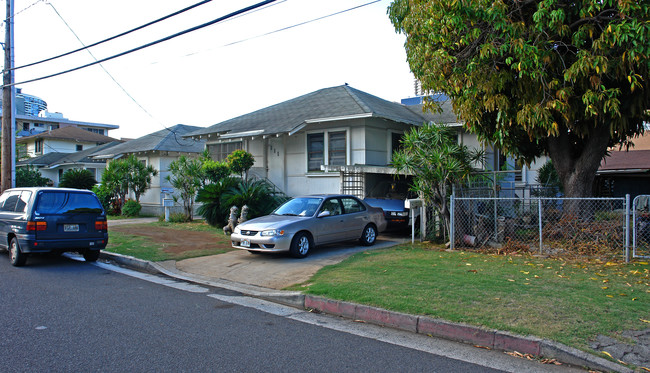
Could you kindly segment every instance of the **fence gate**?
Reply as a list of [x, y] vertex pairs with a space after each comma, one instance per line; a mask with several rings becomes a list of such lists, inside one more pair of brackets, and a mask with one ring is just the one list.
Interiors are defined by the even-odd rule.
[[634, 198], [632, 210], [633, 224], [633, 245], [632, 256], [635, 258], [650, 258], [650, 195], [640, 195]]

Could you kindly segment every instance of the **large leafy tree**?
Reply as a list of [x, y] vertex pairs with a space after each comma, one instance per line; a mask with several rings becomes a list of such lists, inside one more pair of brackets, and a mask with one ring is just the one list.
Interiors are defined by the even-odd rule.
[[413, 128], [403, 136], [401, 149], [395, 152], [392, 158], [393, 166], [400, 171], [407, 171], [413, 175], [412, 189], [424, 198], [426, 204], [434, 207], [443, 219], [446, 237], [449, 232], [450, 222], [449, 198], [453, 185], [464, 181], [470, 174], [473, 169], [473, 165], [479, 164], [482, 160], [483, 155], [481, 151], [471, 149], [457, 142], [455, 129], [437, 124], [426, 124], [421, 127]]
[[203, 164], [203, 159], [195, 158], [190, 158], [183, 155], [176, 160], [170, 163], [169, 168], [171, 174], [166, 177], [171, 184], [179, 193], [183, 203], [185, 215], [188, 220], [193, 220], [193, 211], [195, 196], [197, 192], [201, 187], [205, 179], [205, 175], [202, 168]]
[[590, 194], [596, 171], [609, 146], [629, 146], [628, 138], [643, 132], [643, 122], [649, 120], [650, 94], [650, 3], [646, 1], [624, 0], [394, 0], [388, 11], [396, 30], [407, 35], [405, 46], [410, 67], [424, 89], [444, 92], [451, 98], [454, 109], [470, 131], [477, 133], [482, 140], [496, 144], [501, 149], [526, 161], [545, 154], [552, 159], [567, 196], [586, 196]]

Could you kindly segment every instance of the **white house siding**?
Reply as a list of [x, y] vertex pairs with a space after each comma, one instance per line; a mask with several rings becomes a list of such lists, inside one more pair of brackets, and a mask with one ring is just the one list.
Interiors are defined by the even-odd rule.
[[72, 153], [77, 151], [77, 145], [81, 145], [83, 150], [84, 150], [97, 146], [97, 143], [93, 142], [72, 142], [64, 140], [43, 139], [43, 154], [54, 152], [68, 153]]
[[404, 132], [409, 126], [375, 118], [369, 118], [344, 121], [338, 121], [310, 124], [303, 130], [290, 136], [286, 135], [266, 138], [258, 137], [247, 140], [245, 148], [255, 156], [255, 164], [250, 172], [260, 177], [266, 177], [274, 184], [289, 196], [320, 193], [340, 193], [341, 185], [340, 173], [336, 172], [308, 171], [307, 160], [307, 134], [314, 133], [340, 131], [346, 131], [346, 152], [348, 165], [365, 165], [370, 164], [384, 166], [390, 161], [391, 134]]

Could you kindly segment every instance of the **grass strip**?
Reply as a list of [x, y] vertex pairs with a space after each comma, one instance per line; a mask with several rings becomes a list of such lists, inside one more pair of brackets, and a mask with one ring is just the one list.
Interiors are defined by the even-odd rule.
[[570, 261], [559, 259], [547, 259], [530, 256], [499, 256], [474, 252], [446, 251], [423, 244], [417, 245], [404, 244], [391, 249], [368, 251], [354, 255], [341, 263], [321, 269], [308, 283], [295, 286], [290, 289], [335, 299], [370, 305], [406, 313], [423, 315], [555, 340], [582, 349], [588, 349], [588, 341], [600, 334], [617, 337], [619, 332], [626, 330], [641, 330], [650, 327], [650, 270], [647, 262], [623, 263], [595, 261]]

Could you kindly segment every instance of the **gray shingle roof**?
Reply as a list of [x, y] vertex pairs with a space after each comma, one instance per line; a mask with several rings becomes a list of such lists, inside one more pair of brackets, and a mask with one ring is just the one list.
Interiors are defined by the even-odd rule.
[[39, 133], [31, 136], [21, 137], [16, 139], [16, 143], [23, 143], [38, 139], [53, 139], [72, 140], [80, 142], [85, 142], [108, 143], [116, 140], [116, 139], [103, 135], [91, 132], [81, 128], [72, 126], [67, 126], [56, 129]]
[[100, 151], [104, 151], [122, 143], [118, 141], [108, 143], [81, 151], [72, 153], [67, 153], [53, 152], [43, 155], [22, 160], [16, 162], [17, 166], [31, 165], [36, 166], [45, 166], [49, 167], [57, 165], [67, 164], [90, 163], [105, 163], [105, 160], [92, 158], [95, 153]]
[[130, 154], [138, 152], [155, 151], [165, 151], [189, 153], [201, 153], [204, 149], [205, 142], [182, 137], [189, 133], [199, 129], [202, 127], [179, 124], [172, 127], [165, 129], [134, 139], [125, 142], [112, 148], [101, 151], [93, 155], [96, 157], [108, 158], [123, 154]]
[[344, 85], [319, 90], [257, 111], [234, 118], [194, 132], [189, 135], [196, 136], [217, 133], [260, 131], [260, 134], [274, 134], [292, 132], [311, 120], [353, 116], [359, 116], [366, 115], [414, 125], [421, 125], [426, 120], [423, 116], [398, 103], [388, 101], [348, 86]]

